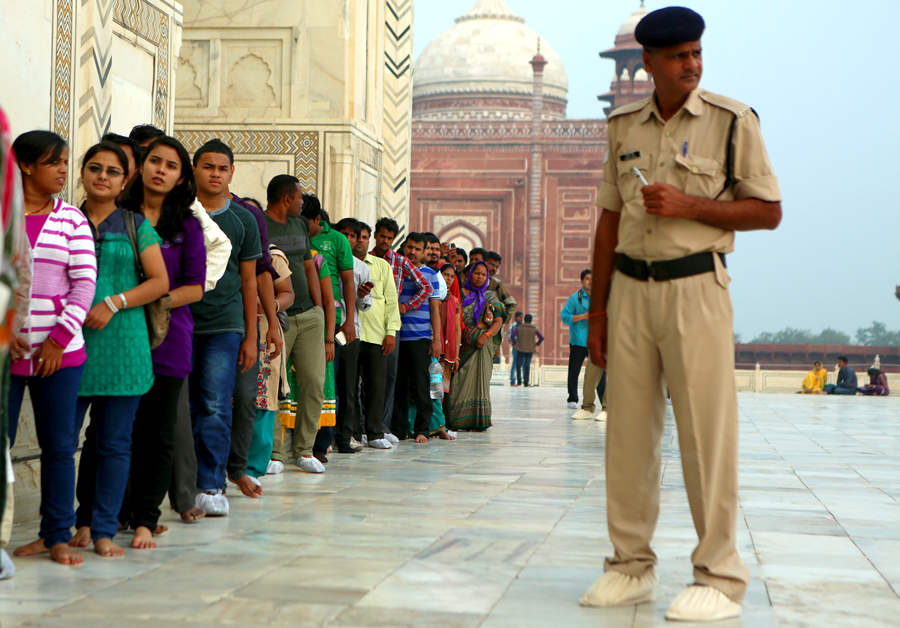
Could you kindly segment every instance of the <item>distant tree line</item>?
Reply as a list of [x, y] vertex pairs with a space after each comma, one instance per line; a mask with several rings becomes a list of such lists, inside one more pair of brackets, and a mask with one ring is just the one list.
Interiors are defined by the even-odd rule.
[[[860, 328], [856, 330], [855, 340], [851, 341], [851, 336], [841, 331], [830, 328], [823, 329], [821, 332], [815, 333], [809, 330], [787, 327], [779, 331], [761, 333], [748, 342], [753, 343], [792, 344], [853, 344], [867, 346], [900, 346], [900, 330], [888, 330], [884, 323], [874, 320], [869, 327]], [[743, 341], [737, 333], [734, 340], [739, 343]]]

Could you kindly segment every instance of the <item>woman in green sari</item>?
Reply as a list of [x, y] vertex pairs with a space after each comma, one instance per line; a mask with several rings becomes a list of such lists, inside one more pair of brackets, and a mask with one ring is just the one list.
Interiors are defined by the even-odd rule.
[[496, 345], [491, 340], [498, 336], [506, 315], [505, 309], [496, 294], [489, 290], [489, 272], [485, 263], [478, 261], [470, 267], [464, 289], [465, 294], [462, 311], [463, 325], [459, 370], [453, 377], [450, 390], [448, 426], [455, 430], [483, 431], [491, 426], [490, 382]]

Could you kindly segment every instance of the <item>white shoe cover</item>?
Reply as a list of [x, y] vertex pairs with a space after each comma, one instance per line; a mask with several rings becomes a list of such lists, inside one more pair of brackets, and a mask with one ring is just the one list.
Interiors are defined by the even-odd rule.
[[363, 446], [367, 446], [368, 444], [368, 439], [367, 435], [362, 435], [361, 438], [361, 442]]
[[607, 412], [603, 410], [601, 410], [594, 418], [595, 421], [602, 422], [607, 420]]
[[352, 450], [357, 451], [361, 451], [365, 445], [351, 436], [349, 443]]
[[391, 449], [392, 445], [387, 439], [383, 438], [381, 439], [374, 439], [369, 442], [368, 446], [373, 448], [380, 449]]
[[582, 408], [572, 415], [570, 419], [577, 420], [588, 420], [593, 418], [594, 416], [593, 412], [587, 410]]
[[567, 402], [567, 407], [571, 409], [575, 409], [579, 407], [578, 406], [577, 402]]
[[614, 570], [608, 571], [587, 590], [580, 600], [581, 606], [595, 606], [602, 607], [632, 605], [653, 600], [655, 591], [656, 577], [652, 571], [640, 577], [630, 576]]
[[297, 466], [303, 471], [310, 473], [325, 473], [325, 466], [318, 460], [311, 456], [301, 456], [297, 461]]
[[690, 586], [677, 596], [668, 609], [665, 615], [666, 620], [689, 621], [697, 622], [704, 621], [715, 621], [738, 617], [741, 615], [741, 606], [730, 599], [721, 592], [712, 587], [694, 584]]
[[195, 506], [205, 512], [209, 516], [227, 516], [229, 513], [229, 504], [227, 498], [224, 494], [212, 494], [201, 492], [196, 497], [195, 502]]
[[392, 433], [387, 432], [384, 434], [384, 438], [393, 445], [395, 445], [399, 443], [399, 438], [392, 434]]
[[284, 463], [280, 461], [274, 460], [270, 460], [269, 464], [268, 462], [266, 473], [271, 475], [283, 473], [284, 469]]
[[0, 580], [9, 579], [13, 577], [16, 571], [16, 569], [14, 564], [10, 557], [4, 549], [0, 549]]

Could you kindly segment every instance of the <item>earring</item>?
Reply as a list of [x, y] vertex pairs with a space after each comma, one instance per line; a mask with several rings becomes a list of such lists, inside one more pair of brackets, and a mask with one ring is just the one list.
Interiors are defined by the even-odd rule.
[[31, 171], [29, 170], [24, 170], [24, 174], [27, 176], [31, 176]]

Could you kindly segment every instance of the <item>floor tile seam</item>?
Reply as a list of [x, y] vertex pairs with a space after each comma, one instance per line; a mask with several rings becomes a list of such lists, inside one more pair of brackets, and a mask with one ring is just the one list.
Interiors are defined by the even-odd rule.
[[[757, 565], [762, 565], [762, 557], [752, 529], [750, 526], [746, 513], [741, 506], [742, 517], [753, 547], [753, 552], [756, 558]], [[766, 594], [769, 606], [774, 611], [774, 603], [769, 588], [769, 584], [764, 576], [760, 575], [760, 580], [762, 581]]]
[[878, 567], [875, 563], [861, 547], [828, 505], [818, 496], [815, 490], [811, 488], [797, 475], [799, 482], [800, 480], [822, 505], [829, 514], [844, 533], [848, 539], [871, 566], [873, 570], [877, 573], [898, 598], [900, 598], [900, 591], [898, 591], [890, 580]]
[[[566, 508], [550, 529], [536, 545], [522, 565], [517, 569], [514, 577], [510, 579], [500, 596], [495, 601], [491, 607], [478, 624], [479, 628], [488, 620], [498, 605], [509, 591], [515, 582], [519, 579], [522, 572], [528, 565], [530, 560], [542, 545], [547, 541], [559, 524], [572, 509], [578, 500], [578, 497], [570, 500]], [[583, 496], [590, 481], [581, 488], [579, 496]]]
[[[122, 577], [116, 582], [108, 582], [98, 587], [82, 593], [74, 597], [68, 598], [61, 600], [62, 604], [56, 608], [39, 615], [41, 617], [49, 613], [55, 612], [62, 608], [83, 600], [94, 593], [98, 593], [125, 583], [134, 579], [153, 572], [162, 567], [163, 563], [159, 563], [149, 569], [134, 576]], [[64, 568], [75, 569], [79, 569], [79, 566], [60, 566]]]

